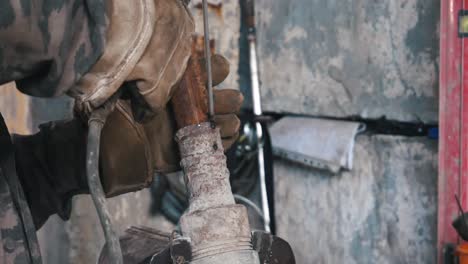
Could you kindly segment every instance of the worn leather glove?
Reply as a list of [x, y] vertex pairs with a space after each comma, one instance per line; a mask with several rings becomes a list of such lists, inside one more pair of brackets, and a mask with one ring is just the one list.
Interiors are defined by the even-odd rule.
[[170, 97], [171, 92], [184, 73], [191, 50], [191, 38], [194, 31], [193, 19], [183, 3], [179, 0], [107, 0], [107, 16], [110, 21], [103, 54], [97, 62], [90, 70], [69, 93], [76, 100], [78, 108], [87, 113], [98, 107], [108, 100], [124, 83], [132, 83], [147, 107], [155, 114], [163, 111]]
[[[103, 130], [101, 140], [101, 158], [100, 163], [101, 177], [106, 194], [112, 196], [140, 189], [148, 186], [152, 179], [155, 172], [172, 172], [178, 170], [180, 160], [177, 146], [174, 138], [176, 127], [170, 107], [166, 107], [159, 111], [150, 121], [143, 124], [135, 121], [129, 100], [120, 100], [117, 104], [115, 111], [109, 116]], [[215, 90], [215, 122], [219, 126], [225, 149], [229, 148], [237, 139], [240, 122], [235, 113], [239, 111], [244, 98], [239, 91], [230, 89]], [[217, 55], [212, 57], [213, 81], [214, 86], [220, 83], [227, 77], [229, 71], [229, 64], [224, 57]]]

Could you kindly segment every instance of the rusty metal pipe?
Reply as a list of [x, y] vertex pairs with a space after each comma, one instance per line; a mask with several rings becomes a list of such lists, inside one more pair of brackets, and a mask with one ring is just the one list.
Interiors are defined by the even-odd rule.
[[201, 69], [195, 46], [189, 61], [187, 69], [179, 87], [170, 101], [179, 130], [176, 134], [176, 140], [178, 144], [181, 157], [181, 166], [184, 172], [187, 188], [189, 192], [189, 207], [180, 220], [182, 236], [190, 238], [192, 249], [192, 263], [201, 264], [221, 263], [226, 264], [259, 264], [258, 252], [254, 251], [251, 242], [251, 232], [246, 209], [243, 205], [236, 205], [229, 181], [229, 172], [227, 167], [219, 129], [214, 127], [207, 114], [208, 110], [207, 91], [201, 79]]
[[176, 134], [176, 138], [182, 158], [181, 165], [184, 170], [186, 182], [190, 195], [190, 204], [188, 209], [181, 218], [180, 223], [182, 234], [191, 239], [192, 249], [192, 263], [203, 264], [212, 263], [235, 264], [259, 264], [258, 255], [253, 249], [251, 242], [251, 232], [246, 207], [235, 204], [229, 181], [229, 172], [226, 165], [226, 159], [222, 145], [219, 129], [213, 129], [208, 122], [181, 128]]

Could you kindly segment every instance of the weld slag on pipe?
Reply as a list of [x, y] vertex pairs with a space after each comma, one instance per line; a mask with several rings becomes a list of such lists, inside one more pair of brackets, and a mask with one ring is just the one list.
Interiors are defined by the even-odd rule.
[[229, 181], [229, 172], [226, 165], [226, 159], [222, 145], [221, 137], [219, 135], [219, 128], [212, 129], [209, 122], [198, 125], [184, 128], [179, 131], [176, 136], [182, 158], [181, 165], [186, 176], [190, 195], [190, 211], [194, 211], [209, 208], [214, 206], [229, 205], [235, 204]]
[[231, 264], [259, 264], [258, 254], [252, 249], [250, 229], [247, 212], [244, 206], [235, 204], [229, 180], [229, 172], [226, 165], [226, 159], [222, 145], [219, 129], [212, 129], [210, 122], [183, 128], [177, 132], [176, 137], [179, 147], [182, 160], [181, 164], [186, 178], [186, 182], [190, 195], [190, 203], [189, 208], [180, 219], [181, 232], [183, 236], [190, 238], [192, 247], [193, 258], [191, 263], [198, 264], [212, 264], [216, 263]]

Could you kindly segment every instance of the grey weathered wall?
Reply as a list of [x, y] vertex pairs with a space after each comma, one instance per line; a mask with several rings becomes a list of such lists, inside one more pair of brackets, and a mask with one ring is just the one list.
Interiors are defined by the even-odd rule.
[[427, 264], [436, 263], [436, 250], [437, 166], [437, 142], [429, 139], [388, 136], [375, 136], [363, 135], [358, 137], [354, 152], [355, 158], [354, 169], [336, 175], [299, 166], [280, 160], [275, 161], [276, 212], [278, 234], [290, 242], [295, 252], [297, 263], [321, 263], [374, 264], [422, 263]]
[[[435, 123], [438, 119], [438, 33], [440, 2], [436, 0], [397, 0], [393, 1], [351, 0], [337, 1], [303, 0], [281, 1], [257, 0], [258, 41], [262, 87], [263, 110], [281, 113], [290, 113], [324, 117], [340, 117], [359, 116], [365, 118], [378, 118], [383, 116], [399, 121]], [[303, 167], [280, 160], [275, 160], [277, 218], [279, 234], [290, 241], [300, 263], [436, 263], [437, 142], [422, 138], [409, 138], [394, 136], [365, 135], [356, 142], [354, 170], [336, 175]]]
[[384, 116], [395, 120], [435, 122], [437, 118], [438, 42], [439, 0], [396, 0], [392, 1], [352, 0], [339, 1], [335, 0], [303, 0], [281, 1], [257, 0], [259, 54], [263, 87], [262, 92], [264, 109], [270, 111], [340, 117], [355, 115], [372, 118]]

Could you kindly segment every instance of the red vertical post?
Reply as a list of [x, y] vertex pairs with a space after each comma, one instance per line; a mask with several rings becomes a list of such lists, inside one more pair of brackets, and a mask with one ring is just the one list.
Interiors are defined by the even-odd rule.
[[[460, 133], [461, 141], [461, 167], [460, 194], [463, 207], [466, 210], [468, 210], [468, 38], [461, 38], [462, 46], [462, 67], [460, 71], [462, 75], [461, 110], [462, 115], [461, 118], [461, 135]], [[468, 0], [463, 0], [463, 10], [468, 10]]]
[[462, 40], [458, 35], [458, 15], [463, 6], [467, 4], [468, 0], [447, 0], [441, 2], [440, 45], [440, 85], [439, 128], [440, 132], [439, 147], [439, 169], [438, 192], [438, 261], [442, 263], [442, 255], [444, 246], [448, 243], [458, 243], [458, 237], [451, 224], [454, 218], [458, 215], [458, 211], [454, 195], [459, 195], [466, 209], [468, 204], [467, 188], [468, 180], [468, 165], [466, 160], [468, 148], [468, 122], [463, 122], [468, 116], [468, 104], [464, 104], [468, 99], [468, 74], [464, 72], [463, 62], [468, 63], [468, 59], [463, 61], [461, 56], [468, 56], [468, 49], [463, 49]]

